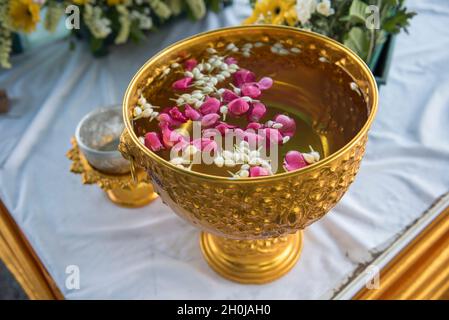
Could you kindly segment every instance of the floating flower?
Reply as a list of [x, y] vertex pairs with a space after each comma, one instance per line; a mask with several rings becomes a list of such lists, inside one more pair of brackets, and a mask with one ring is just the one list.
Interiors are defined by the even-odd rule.
[[263, 124], [256, 122], [252, 122], [248, 124], [246, 128], [247, 129], [256, 131], [263, 128], [264, 127]]
[[308, 165], [305, 159], [304, 158], [303, 154], [298, 151], [289, 151], [286, 155], [284, 159], [284, 169], [287, 171], [291, 171], [295, 170], [300, 169], [307, 166]]
[[203, 130], [202, 135], [203, 138], [213, 138], [219, 135], [221, 135], [221, 133], [218, 129], [214, 128], [208, 128]]
[[187, 122], [188, 119], [184, 115], [177, 107], [171, 107], [168, 112], [172, 119], [176, 121], [176, 122], [183, 123]]
[[236, 126], [228, 124], [224, 122], [220, 122], [219, 124], [215, 126], [215, 129], [219, 131], [222, 135], [224, 135], [231, 129], [237, 128], [236, 127]]
[[176, 127], [182, 124], [182, 122], [176, 121], [167, 113], [165, 112], [161, 112], [157, 118], [159, 122], [159, 126], [161, 127], [168, 126], [172, 128], [172, 127]]
[[311, 151], [310, 153], [303, 153], [304, 158], [305, 160], [308, 164], [312, 164], [319, 161], [320, 159], [320, 154], [311, 147], [313, 146], [309, 146], [309, 147]]
[[196, 59], [192, 58], [193, 59], [189, 59], [184, 62], [184, 67], [187, 71], [191, 71], [196, 67], [198, 63]]
[[145, 146], [151, 150], [155, 152], [160, 150], [164, 148], [157, 133], [155, 132], [149, 132], [145, 134], [144, 141]]
[[171, 148], [172, 147], [176, 144], [185, 140], [185, 137], [183, 136], [179, 133], [171, 129], [166, 125], [161, 128], [162, 136], [162, 141], [167, 148]]
[[215, 113], [211, 113], [211, 114], [204, 115], [202, 119], [201, 118], [201, 123], [202, 127], [206, 127], [205, 128], [213, 126], [218, 120], [220, 117], [221, 116]]
[[282, 126], [279, 130], [283, 136], [286, 136], [291, 137], [295, 134], [296, 128], [296, 124], [293, 118], [289, 117], [290, 116], [279, 114], [281, 115], [277, 115], [274, 119], [274, 122], [282, 125]]
[[184, 113], [187, 118], [193, 121], [197, 121], [201, 119], [202, 117], [201, 113], [197, 111], [197, 110], [193, 108], [189, 105], [187, 105], [186, 104]]
[[243, 84], [248, 83], [255, 82], [256, 78], [255, 74], [252, 72], [248, 70], [244, 69], [240, 69], [240, 70], [234, 73], [233, 76], [234, 84], [238, 87], [240, 88]]
[[32, 0], [15, 0], [9, 2], [9, 15], [11, 24], [14, 29], [26, 32], [28, 33], [34, 31], [36, 26], [40, 19], [40, 6]]
[[248, 142], [251, 146], [256, 146], [260, 144], [264, 139], [264, 137], [255, 132], [251, 129], [248, 129], [244, 131], [243, 136], [244, 141]]
[[224, 89], [222, 95], [223, 102], [228, 103], [240, 97], [234, 92], [228, 89]]
[[231, 115], [235, 116], [239, 116], [245, 114], [249, 109], [249, 104], [243, 99], [241, 98], [237, 98], [239, 99], [235, 99], [228, 104], [228, 109]]
[[236, 128], [233, 130], [233, 134], [240, 140], [244, 140], [246, 135], [246, 132], [240, 128]]
[[[252, 104], [252, 107], [248, 115], [248, 120], [257, 123], [265, 114], [267, 110], [266, 109], [265, 105], [259, 102], [256, 102]], [[261, 127], [257, 128], [260, 129], [260, 128]], [[260, 125], [262, 124], [257, 124]]]
[[273, 82], [272, 78], [268, 77], [263, 77], [257, 84], [260, 90], [266, 90], [272, 87], [273, 83]]
[[182, 138], [175, 141], [172, 147], [171, 148], [171, 152], [177, 153], [178, 155], [181, 151], [184, 152], [185, 152], [186, 148], [192, 145], [182, 136]]
[[251, 167], [249, 171], [250, 173], [250, 177], [254, 177], [265, 176], [271, 175], [270, 174], [269, 170], [260, 166], [253, 166], [255, 167]]
[[233, 57], [227, 57], [224, 61], [225, 63], [229, 65], [236, 64], [238, 63], [237, 59], [236, 59]]
[[196, 147], [197, 149], [202, 151], [203, 152], [216, 152], [218, 148], [216, 141], [206, 138], [200, 138], [192, 141], [192, 145]]
[[218, 113], [218, 112], [220, 108], [220, 102], [218, 99], [210, 97], [207, 97], [205, 101], [201, 106], [199, 110], [204, 115], [212, 113]]
[[175, 81], [172, 86], [174, 90], [186, 90], [191, 84], [193, 80], [193, 78], [191, 77], [185, 77], [185, 78]]
[[244, 83], [241, 87], [241, 92], [242, 96], [247, 96], [253, 99], [256, 99], [260, 97], [261, 93], [261, 91], [257, 84], [253, 83]]

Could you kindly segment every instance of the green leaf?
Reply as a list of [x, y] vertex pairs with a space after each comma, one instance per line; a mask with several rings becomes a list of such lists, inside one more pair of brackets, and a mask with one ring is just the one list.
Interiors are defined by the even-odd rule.
[[349, 10], [349, 14], [350, 20], [356, 23], [364, 23], [366, 18], [366, 10], [368, 6], [363, 2], [360, 0], [353, 0]]
[[369, 34], [359, 27], [353, 27], [346, 36], [344, 40], [344, 44], [358, 54], [362, 59], [366, 60], [367, 58], [370, 44], [369, 43]]
[[220, 0], [209, 0], [208, 5], [211, 9], [213, 12], [218, 13], [220, 10]]
[[135, 20], [131, 23], [130, 32], [130, 38], [134, 43], [138, 43], [144, 39], [145, 39], [145, 35], [141, 29], [140, 30], [139, 24], [137, 20]]
[[383, 29], [388, 32], [393, 34], [397, 34], [398, 33], [403, 29], [407, 32], [407, 26], [408, 28], [410, 22], [409, 21], [412, 17], [416, 15], [416, 13], [414, 12], [407, 12], [407, 8], [402, 8], [394, 15], [386, 19], [385, 20], [382, 26]]
[[103, 39], [96, 38], [92, 35], [91, 34], [90, 43], [90, 48], [93, 53], [100, 51], [100, 50], [103, 46]]

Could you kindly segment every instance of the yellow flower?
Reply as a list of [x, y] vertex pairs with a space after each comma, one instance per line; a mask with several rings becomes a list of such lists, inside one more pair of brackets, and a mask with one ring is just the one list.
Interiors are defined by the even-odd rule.
[[298, 22], [295, 8], [296, 0], [258, 0], [254, 8], [252, 15], [244, 21], [244, 24], [264, 23], [273, 24], [277, 24], [293, 26]]
[[9, 16], [11, 24], [14, 29], [26, 32], [30, 32], [34, 30], [36, 26], [40, 19], [40, 6], [32, 0], [11, 0], [9, 10]]
[[77, 5], [83, 5], [87, 4], [90, 0], [72, 0], [73, 3]]
[[107, 4], [110, 6], [112, 6], [120, 4], [125, 1], [123, 0], [107, 0]]

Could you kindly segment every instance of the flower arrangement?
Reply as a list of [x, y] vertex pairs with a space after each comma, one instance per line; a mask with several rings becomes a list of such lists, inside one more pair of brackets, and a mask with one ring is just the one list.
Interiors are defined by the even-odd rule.
[[[344, 44], [353, 50], [368, 63], [371, 63], [376, 49], [384, 44], [389, 34], [396, 34], [403, 30], [407, 31], [410, 19], [414, 16], [415, 12], [409, 12], [404, 5], [404, 0], [276, 0], [251, 0], [254, 9], [252, 14], [244, 23], [253, 24], [261, 23], [285, 25], [306, 29], [328, 36]], [[368, 24], [373, 27], [368, 28]]]
[[[280, 43], [271, 44], [258, 42], [240, 45], [229, 43], [218, 49], [211, 47], [207, 48], [203, 57], [199, 59], [182, 55], [162, 72], [160, 76], [170, 88], [167, 101], [170, 106], [157, 106], [149, 102], [142, 91], [132, 113], [132, 117], [140, 143], [181, 169], [196, 171], [201, 165], [205, 165], [201, 172], [212, 172], [216, 175], [231, 176], [232, 179], [251, 178], [277, 174], [278, 155], [285, 154], [281, 161], [284, 171], [298, 170], [319, 161], [322, 156], [309, 145], [310, 152], [301, 152], [295, 149], [299, 147], [294, 143], [287, 144], [297, 133], [297, 123], [294, 116], [272, 110], [262, 101], [263, 93], [273, 87], [273, 79], [267, 76], [257, 77], [253, 71], [243, 68], [236, 57], [249, 58], [255, 50], [265, 50], [281, 56], [301, 54], [299, 48], [292, 46], [288, 48]], [[186, 127], [198, 127], [197, 137], [193, 128], [193, 138]], [[278, 147], [283, 148], [284, 152], [279, 152]]]
[[[194, 20], [201, 19], [209, 8], [215, 11], [220, 10], [221, 5], [229, 3], [229, 0], [0, 0], [0, 66], [4, 68], [12, 67], [9, 60], [12, 49], [12, 40], [14, 33], [28, 33], [33, 32], [43, 16], [43, 24], [48, 31], [55, 31], [61, 19], [79, 13], [79, 17], [72, 17], [72, 22], [79, 21], [79, 26], [71, 29], [72, 35], [87, 40], [93, 53], [97, 55], [104, 55], [110, 45], [127, 43], [129, 40], [137, 42], [145, 38], [147, 32], [154, 30], [160, 25], [181, 14], [186, 14]], [[70, 5], [77, 6], [77, 12], [68, 9]]]

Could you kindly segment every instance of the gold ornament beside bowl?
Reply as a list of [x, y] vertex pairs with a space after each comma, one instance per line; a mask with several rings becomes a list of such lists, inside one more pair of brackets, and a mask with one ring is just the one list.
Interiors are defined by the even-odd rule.
[[123, 158], [121, 154], [117, 149], [118, 144], [118, 140], [123, 129], [123, 123], [121, 120], [121, 107], [113, 107], [96, 109], [88, 114], [82, 119], [77, 127], [75, 137], [71, 139], [72, 149], [67, 153], [67, 157], [72, 160], [71, 171], [82, 175], [82, 180], [83, 184], [98, 184], [106, 193], [109, 199], [114, 203], [121, 206], [130, 207], [141, 207], [153, 201], [157, 196], [148, 178], [148, 175], [140, 168], [135, 168], [133, 163]]
[[[302, 229], [321, 218], [339, 201], [354, 179], [364, 153], [367, 140], [367, 134], [377, 110], [378, 94], [375, 81], [368, 67], [357, 55], [339, 43], [321, 35], [288, 27], [259, 25], [227, 28], [203, 33], [179, 42], [163, 50], [144, 64], [131, 81], [124, 97], [123, 114], [126, 129], [122, 135], [119, 149], [125, 157], [148, 172], [158, 193], [166, 204], [177, 214], [202, 230], [200, 244], [205, 259], [214, 270], [226, 278], [243, 283], [265, 283], [281, 277], [293, 267], [299, 256], [302, 244]], [[279, 43], [286, 46], [296, 46], [299, 53], [281, 58], [267, 51], [266, 56], [252, 57], [253, 61], [263, 59], [260, 74], [266, 75], [275, 72], [275, 85], [285, 89], [282, 99], [291, 99], [292, 103], [310, 96], [319, 103], [306, 105], [297, 105], [297, 112], [305, 114], [310, 118], [313, 127], [323, 138], [324, 159], [303, 169], [264, 177], [245, 179], [233, 179], [180, 169], [151, 151], [140, 142], [133, 128], [132, 111], [142, 92], [151, 100], [168, 66], [178, 59], [178, 52], [189, 52], [194, 56], [209, 47], [220, 49], [228, 43], [256, 42], [267, 44]], [[326, 70], [325, 62], [339, 71], [322, 78], [313, 78], [314, 67]], [[353, 94], [364, 98], [364, 105], [360, 108], [350, 101]], [[325, 90], [330, 83], [348, 87], [337, 90]], [[305, 73], [298, 74], [295, 68], [300, 63]], [[341, 79], [348, 76], [352, 81], [348, 84]]]

